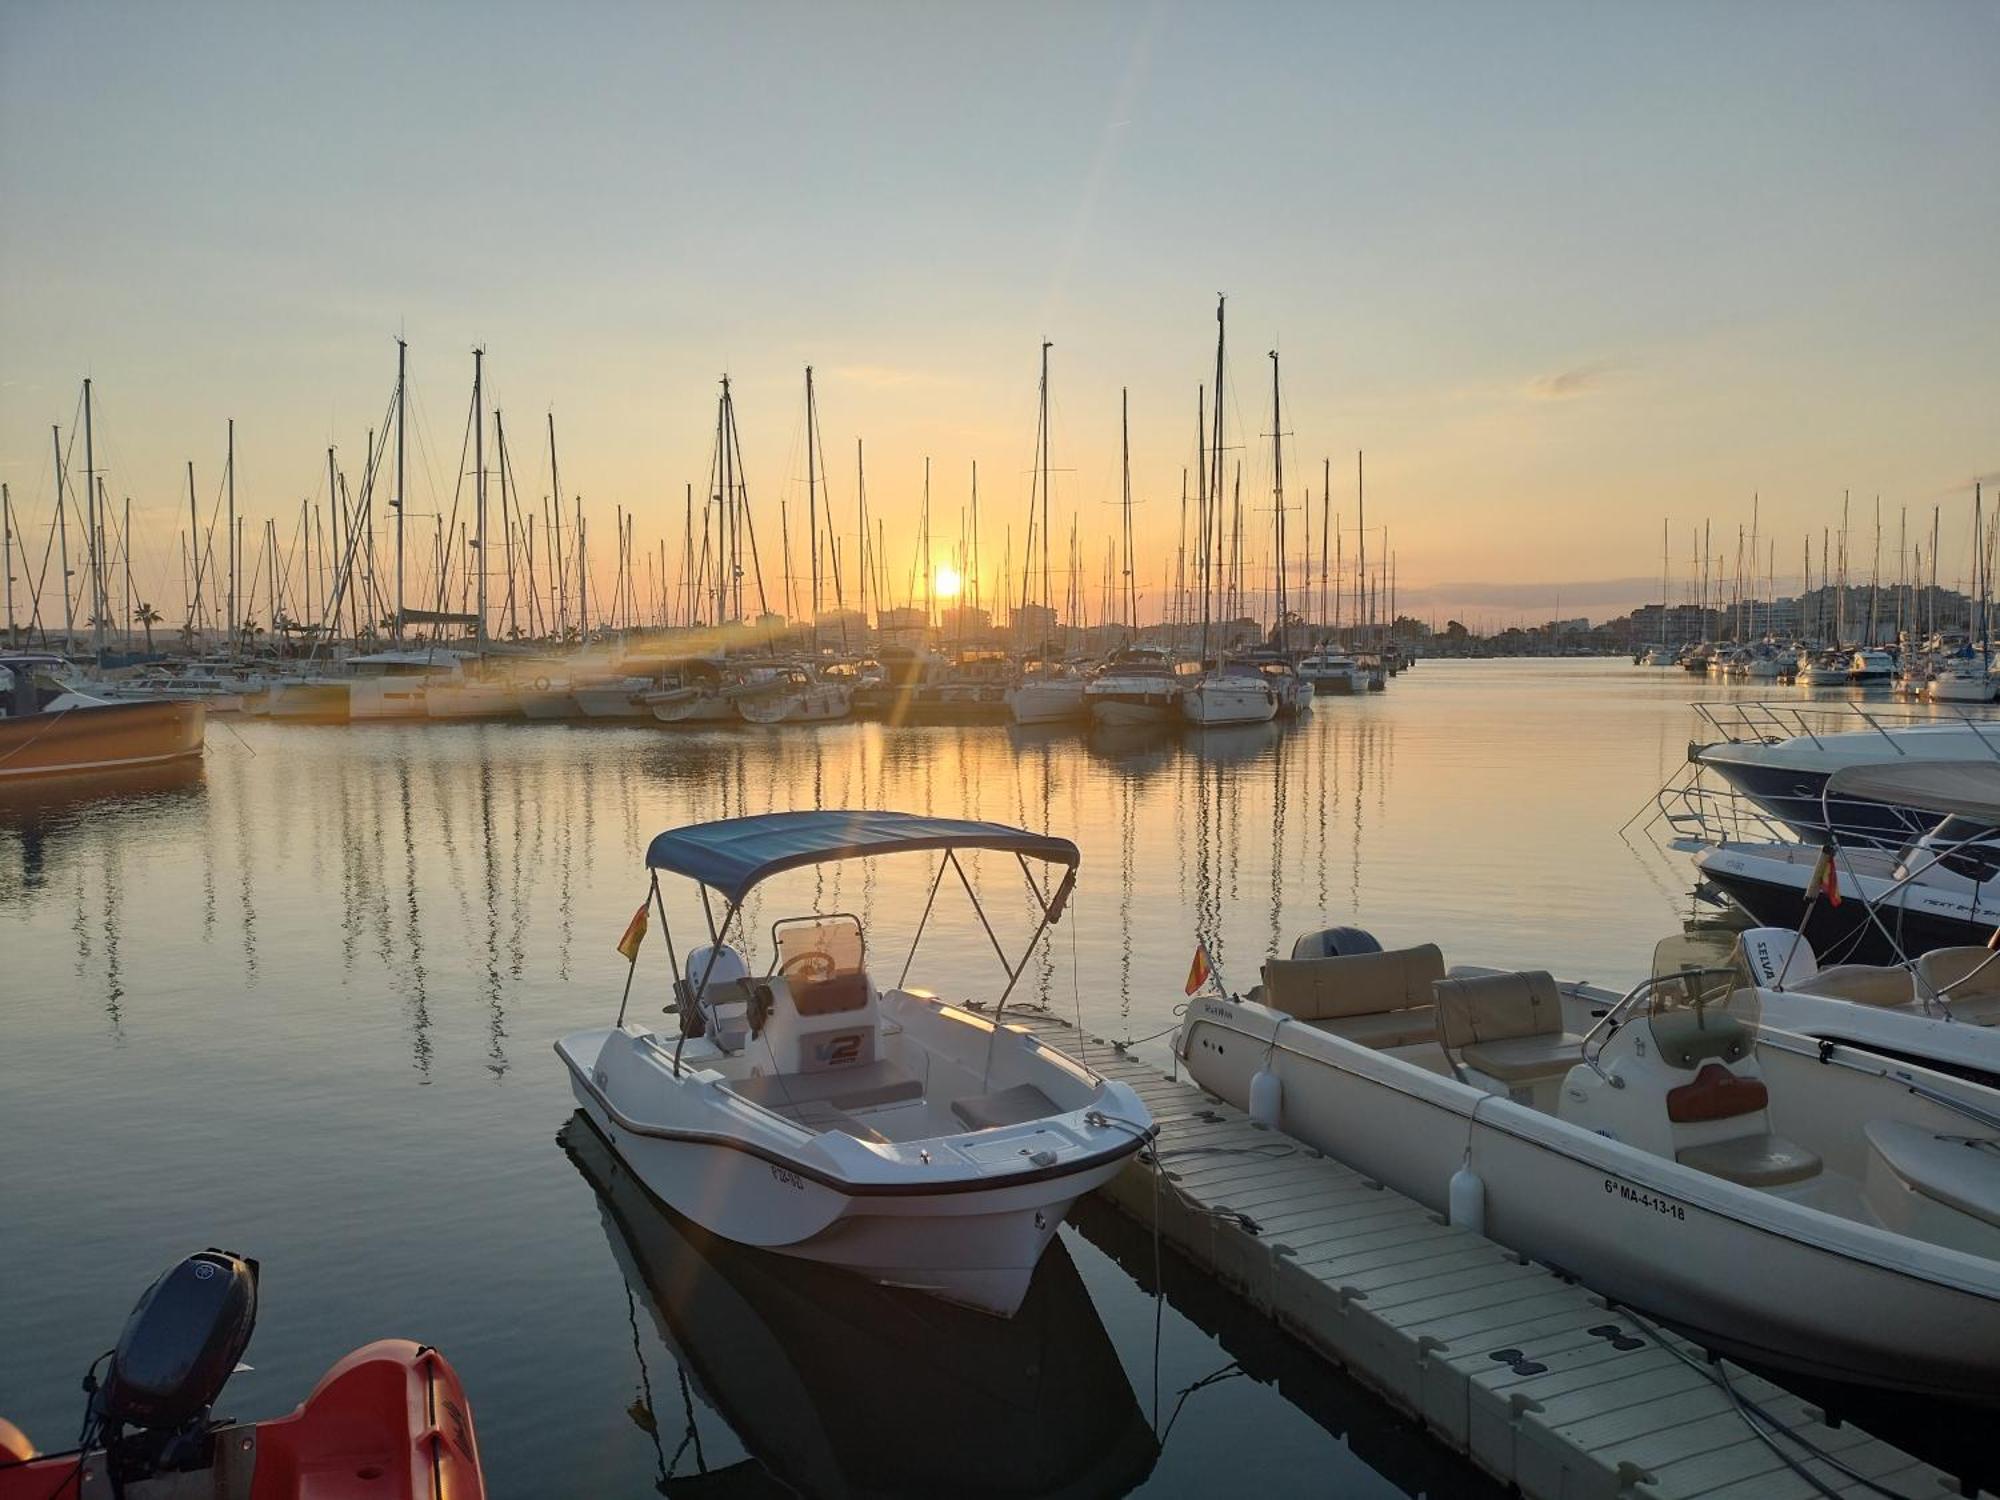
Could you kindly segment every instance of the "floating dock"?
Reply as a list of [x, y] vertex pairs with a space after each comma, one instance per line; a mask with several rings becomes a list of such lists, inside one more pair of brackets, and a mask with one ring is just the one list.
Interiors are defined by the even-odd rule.
[[1300, 1339], [1425, 1426], [1437, 1439], [1532, 1500], [1768, 1500], [1888, 1492], [1917, 1499], [1963, 1493], [1958, 1479], [1846, 1423], [1835, 1425], [1810, 1402], [1608, 1303], [1577, 1283], [1463, 1228], [1291, 1138], [1253, 1124], [1243, 1112], [1050, 1014], [1009, 1012], [1003, 1024], [1037, 1035], [1139, 1093], [1159, 1126], [1157, 1164], [1136, 1158], [1103, 1193]]

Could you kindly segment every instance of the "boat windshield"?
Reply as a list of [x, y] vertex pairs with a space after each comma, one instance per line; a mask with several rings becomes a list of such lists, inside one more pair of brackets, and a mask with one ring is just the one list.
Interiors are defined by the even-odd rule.
[[1662, 940], [1655, 947], [1646, 1010], [1649, 1017], [1678, 1011], [1700, 1030], [1714, 1017], [1724, 1017], [1755, 1030], [1760, 1009], [1755, 983], [1734, 931], [1721, 929], [1684, 932]]

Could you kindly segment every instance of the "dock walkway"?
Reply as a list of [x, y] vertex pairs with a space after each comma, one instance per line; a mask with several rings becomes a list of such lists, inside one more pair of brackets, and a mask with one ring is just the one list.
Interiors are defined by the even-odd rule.
[[1831, 1425], [1817, 1406], [1611, 1304], [1577, 1283], [1463, 1228], [1297, 1141], [1251, 1123], [1244, 1113], [1107, 1042], [1047, 1013], [1009, 1011], [1004, 1024], [1031, 1032], [1138, 1092], [1159, 1126], [1159, 1175], [1140, 1157], [1102, 1191], [1114, 1202], [1302, 1340], [1419, 1421], [1438, 1439], [1533, 1500], [1768, 1500], [1888, 1492], [1917, 1499], [1960, 1493], [1956, 1479], [1850, 1424]]

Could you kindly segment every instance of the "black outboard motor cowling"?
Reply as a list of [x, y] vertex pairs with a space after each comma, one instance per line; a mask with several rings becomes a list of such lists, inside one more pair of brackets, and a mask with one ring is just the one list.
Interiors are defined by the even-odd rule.
[[190, 1256], [158, 1278], [138, 1300], [120, 1336], [96, 1402], [99, 1418], [112, 1428], [122, 1426], [153, 1431], [177, 1429], [204, 1417], [251, 1340], [256, 1314], [257, 1262], [213, 1247]]

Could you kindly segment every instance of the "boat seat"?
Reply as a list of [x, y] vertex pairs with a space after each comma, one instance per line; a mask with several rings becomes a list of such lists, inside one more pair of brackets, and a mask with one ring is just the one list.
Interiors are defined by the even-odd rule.
[[1964, 1137], [1942, 1136], [1909, 1123], [1880, 1120], [1867, 1123], [1863, 1130], [1871, 1148], [1902, 1182], [1920, 1195], [2000, 1228], [2000, 1149], [1991, 1142], [1981, 1146]]
[[1769, 1133], [1759, 1133], [1685, 1148], [1676, 1153], [1676, 1160], [1682, 1165], [1746, 1186], [1758, 1188], [1775, 1187], [1808, 1179], [1823, 1170], [1820, 1156], [1801, 1145]]
[[1581, 1036], [1560, 1031], [1556, 1034], [1506, 1039], [1459, 1048], [1459, 1055], [1467, 1066], [1509, 1085], [1534, 1082], [1545, 1078], [1562, 1076], [1581, 1062]]
[[1435, 1006], [1427, 1004], [1388, 1011], [1352, 1016], [1329, 1017], [1308, 1022], [1313, 1028], [1362, 1046], [1377, 1049], [1412, 1045], [1434, 1040], [1436, 1033]]
[[1543, 970], [1436, 980], [1436, 1038], [1448, 1054], [1456, 1054], [1464, 1064], [1508, 1085], [1528, 1083], [1562, 1075], [1581, 1061], [1582, 1038], [1563, 1029], [1560, 993], [1552, 976]]
[[923, 1083], [907, 1069], [887, 1058], [872, 1062], [797, 1074], [761, 1074], [723, 1082], [720, 1086], [753, 1103], [781, 1113], [807, 1105], [826, 1104], [841, 1112], [877, 1108], [923, 1098]]
[[1787, 987], [1794, 992], [1839, 999], [1872, 1007], [1889, 1008], [1911, 1004], [1916, 992], [1909, 970], [1901, 967], [1882, 967], [1862, 965], [1837, 965], [1820, 971], [1808, 980]]
[[[1431, 1017], [1433, 984], [1446, 976], [1442, 953], [1435, 944], [1406, 949], [1297, 960], [1268, 959], [1263, 966], [1262, 1003], [1299, 1020], [1315, 1023], [1423, 1009], [1426, 1018], [1406, 1017], [1388, 1026], [1399, 1032], [1417, 1027], [1414, 1039], [1421, 1040], [1435, 1034]], [[1337, 1028], [1326, 1027], [1336, 1035], [1346, 1035]], [[1392, 1045], [1396, 1043], [1369, 1042], [1365, 1045]]]
[[844, 1111], [822, 1101], [811, 1101], [778, 1111], [800, 1124], [819, 1133], [841, 1131], [859, 1140], [881, 1144], [887, 1142], [887, 1137]]
[[952, 1100], [951, 1111], [970, 1130], [984, 1130], [1046, 1118], [1062, 1112], [1055, 1102], [1034, 1084], [1023, 1083], [997, 1092]]
[[2000, 957], [1985, 947], [1960, 946], [1932, 950], [1917, 959], [1915, 993], [1920, 1001], [1937, 993], [1953, 1018], [1980, 1025], [2000, 1024]]

